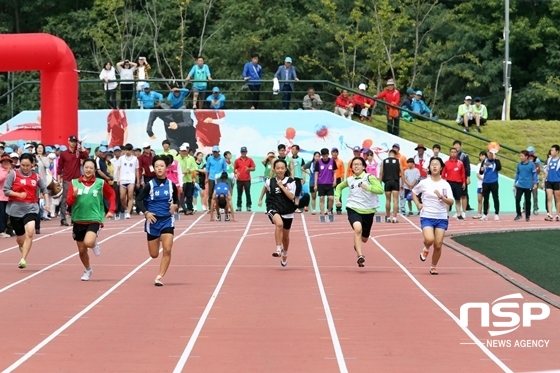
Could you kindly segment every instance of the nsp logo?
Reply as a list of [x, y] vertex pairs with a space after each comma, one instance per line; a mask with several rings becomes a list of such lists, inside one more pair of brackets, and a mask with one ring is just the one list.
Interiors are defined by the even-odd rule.
[[[541, 303], [526, 302], [521, 306], [522, 312], [520, 317], [519, 313], [514, 311], [504, 311], [504, 309], [519, 309], [520, 305], [516, 302], [501, 302], [510, 299], [523, 299], [523, 296], [519, 293], [504, 296], [495, 300], [492, 304], [492, 314], [497, 317], [503, 319], [507, 318], [510, 321], [495, 321], [491, 324], [496, 328], [511, 328], [506, 330], [488, 331], [491, 336], [498, 336], [510, 333], [516, 330], [519, 326], [530, 327], [532, 321], [545, 320], [550, 314], [550, 309], [548, 305]], [[469, 309], [480, 309], [481, 313], [481, 327], [490, 327], [490, 303], [474, 302], [463, 304], [460, 309], [460, 326], [468, 327]], [[533, 313], [534, 308], [540, 310], [540, 313]]]

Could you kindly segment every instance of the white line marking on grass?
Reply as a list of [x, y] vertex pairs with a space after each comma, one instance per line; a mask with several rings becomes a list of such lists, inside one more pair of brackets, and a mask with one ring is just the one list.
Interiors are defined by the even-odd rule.
[[231, 267], [246, 237], [254, 217], [256, 213], [252, 213], [244, 232], [229, 260], [214, 291], [197, 324], [173, 372], [178, 373], [182, 371], [191, 353], [209, 314], [219, 294]]
[[322, 281], [321, 275], [318, 266], [311, 241], [311, 237], [308, 231], [305, 217], [302, 214], [302, 222], [308, 247], [312, 262], [322, 302], [334, 349], [337, 362], [341, 373], [347, 373], [348, 371], [345, 360], [337, 333], [334, 321]]
[[[62, 326], [46, 338], [23, 356], [2, 372], [3, 373], [9, 373], [20, 366], [45, 346], [82, 317], [113, 292], [143, 267], [153, 259], [150, 257], [130, 272], [118, 282], [105, 292], [98, 298], [77, 314]], [[202, 215], [197, 219], [179, 235], [174, 237], [173, 241], [175, 241], [186, 234], [194, 225], [204, 217], [204, 215]], [[129, 228], [131, 228], [140, 223], [144, 220], [139, 221]]]

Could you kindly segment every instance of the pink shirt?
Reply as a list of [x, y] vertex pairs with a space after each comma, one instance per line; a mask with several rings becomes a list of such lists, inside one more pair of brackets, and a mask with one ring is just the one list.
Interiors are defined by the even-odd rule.
[[3, 189], [5, 181], [9, 172], [5, 168], [0, 166], [0, 201], [8, 201], [8, 197], [6, 196], [5, 195]]
[[173, 184], [178, 185], [179, 185], [178, 163], [175, 159], [172, 164], [167, 168], [167, 177]]

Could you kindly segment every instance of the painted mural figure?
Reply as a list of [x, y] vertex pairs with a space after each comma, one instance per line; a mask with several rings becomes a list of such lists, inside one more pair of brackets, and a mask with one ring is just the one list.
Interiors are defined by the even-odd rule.
[[170, 143], [170, 148], [178, 151], [182, 143], [190, 143], [193, 151], [197, 150], [196, 131], [190, 110], [163, 110], [159, 109], [151, 111], [148, 119], [146, 131], [151, 140], [155, 140], [156, 137], [153, 131], [153, 124], [156, 119], [161, 119], [163, 122], [166, 134], [166, 138]]

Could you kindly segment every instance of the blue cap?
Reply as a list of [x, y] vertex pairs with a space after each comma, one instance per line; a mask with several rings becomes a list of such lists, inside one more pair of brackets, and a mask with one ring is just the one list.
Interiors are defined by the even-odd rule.
[[290, 63], [292, 63], [292, 61], [291, 57], [286, 57], [285, 60], [285, 62]]
[[415, 94], [415, 93], [414, 89], [410, 88], [409, 87], [406, 91], [407, 96], [408, 95], [411, 94]]
[[6, 147], [4, 152], [7, 154], [9, 154], [15, 151], [10, 147], [7, 148]]
[[218, 87], [214, 87], [212, 91], [213, 92], [220, 92], [220, 89]]
[[422, 91], [419, 90], [414, 93], [417, 95], [423, 96], [423, 95]]
[[534, 146], [528, 146], [526, 150], [530, 153], [534, 153], [536, 151]]
[[108, 146], [108, 142], [105, 140], [103, 141], [101, 141], [100, 146], [106, 146], [107, 147]]
[[113, 151], [117, 151], [118, 149], [118, 151], [123, 150], [119, 147], [121, 146], [115, 146], [113, 149]]
[[150, 84], [148, 83], [144, 83], [143, 85], [143, 89], [148, 88], [150, 88]]
[[334, 147], [331, 149], [331, 152], [335, 152], [333, 151], [339, 152], [338, 148]]
[[219, 146], [213, 146], [212, 148], [212, 152], [218, 152], [220, 151]]
[[67, 147], [63, 145], [61, 146], [60, 147], [61, 152], [62, 151], [66, 151], [67, 149]]
[[392, 147], [396, 147], [400, 149], [400, 145], [398, 143], [394, 143]]
[[355, 146], [353, 149], [353, 151], [361, 151], [361, 147], [359, 146]]
[[107, 152], [107, 147], [103, 146], [100, 146], [98, 150], [100, 152]]
[[47, 146], [45, 149], [45, 151], [51, 153], [49, 152], [53, 152], [53, 148], [51, 146]]
[[84, 143], [83, 146], [85, 149], [89, 149], [93, 148], [90, 146], [92, 145], [88, 143]]
[[25, 141], [21, 140], [18, 140], [17, 143], [18, 147], [23, 147], [25, 145]]
[[25, 149], [23, 150], [23, 154], [29, 154], [29, 150]]

